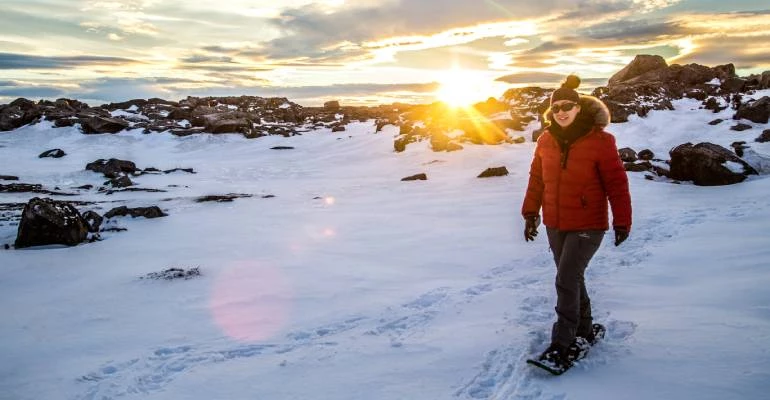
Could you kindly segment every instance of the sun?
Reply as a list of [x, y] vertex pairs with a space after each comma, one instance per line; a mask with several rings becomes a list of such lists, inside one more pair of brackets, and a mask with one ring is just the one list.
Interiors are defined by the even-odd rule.
[[471, 71], [455, 68], [448, 70], [442, 72], [439, 81], [439, 87], [434, 93], [436, 99], [454, 108], [466, 107], [476, 102], [486, 99], [485, 95], [488, 90], [485, 86], [487, 86], [479, 76]]

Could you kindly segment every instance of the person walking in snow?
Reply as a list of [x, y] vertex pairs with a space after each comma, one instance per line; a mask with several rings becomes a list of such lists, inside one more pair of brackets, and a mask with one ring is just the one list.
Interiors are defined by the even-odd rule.
[[631, 226], [632, 212], [628, 180], [617, 150], [614, 136], [603, 130], [610, 122], [610, 113], [606, 106], [596, 97], [577, 94], [576, 90], [581, 81], [576, 75], [569, 75], [561, 87], [552, 93], [549, 108], [544, 115], [549, 124], [538, 139], [530, 171], [529, 181], [521, 212], [525, 220], [524, 236], [526, 241], [534, 240], [538, 232], [541, 206], [549, 244], [556, 264], [557, 320], [553, 326], [550, 345], [538, 359], [566, 370], [581, 351], [595, 342], [595, 328], [592, 322], [590, 300], [585, 287], [584, 272], [601, 243], [605, 232], [609, 229], [608, 202], [612, 210], [616, 247], [628, 238]]

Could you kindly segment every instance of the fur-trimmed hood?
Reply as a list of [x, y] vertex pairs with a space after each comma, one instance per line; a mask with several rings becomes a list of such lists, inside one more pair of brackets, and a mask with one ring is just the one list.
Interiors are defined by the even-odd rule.
[[[610, 112], [607, 106], [600, 100], [594, 96], [586, 95], [580, 95], [579, 102], [581, 109], [580, 113], [593, 119], [593, 126], [598, 126], [603, 128], [610, 124]], [[552, 124], [554, 123], [553, 117], [553, 113], [549, 107], [545, 114], [547, 121]]]

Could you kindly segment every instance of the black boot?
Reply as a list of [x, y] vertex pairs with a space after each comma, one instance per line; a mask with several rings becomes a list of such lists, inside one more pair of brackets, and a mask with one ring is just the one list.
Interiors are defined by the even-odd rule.
[[539, 357], [538, 360], [544, 365], [556, 371], [565, 370], [572, 366], [572, 363], [569, 358], [569, 349], [553, 342]]

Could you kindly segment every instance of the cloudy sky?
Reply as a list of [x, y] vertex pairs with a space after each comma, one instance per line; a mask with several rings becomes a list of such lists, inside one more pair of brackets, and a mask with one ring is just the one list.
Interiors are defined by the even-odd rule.
[[710, 66], [733, 62], [741, 76], [770, 69], [770, 5], [764, 0], [527, 0], [214, 0], [2, 0], [0, 18], [0, 104], [21, 96], [31, 99], [69, 97], [95, 103], [154, 97], [176, 100], [189, 96], [228, 95], [284, 96], [304, 105], [316, 105], [333, 98], [348, 103], [389, 103], [395, 101], [429, 101], [454, 90], [475, 101], [501, 95], [506, 87], [533, 84], [554, 86], [565, 74], [577, 73], [589, 83], [601, 84], [638, 54], [659, 54], [670, 63], [684, 64], [694, 62]]

